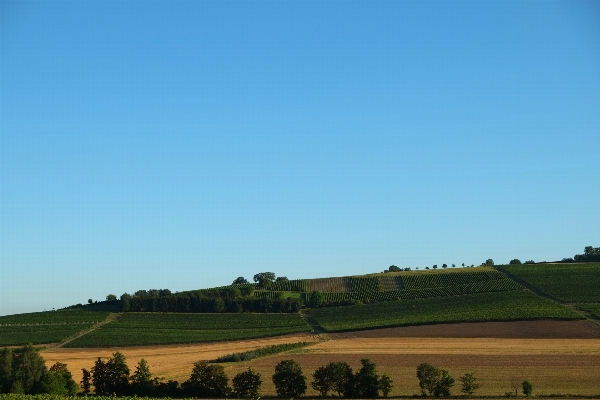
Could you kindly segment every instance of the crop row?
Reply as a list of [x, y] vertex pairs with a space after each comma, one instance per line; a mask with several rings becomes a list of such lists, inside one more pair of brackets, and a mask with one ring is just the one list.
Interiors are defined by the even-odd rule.
[[[516, 282], [509, 279], [498, 279], [500, 280], [485, 281], [473, 283], [443, 287], [438, 287], [419, 289], [378, 291], [366, 292], [334, 293], [323, 293], [325, 303], [341, 303], [353, 300], [365, 302], [395, 300], [434, 297], [441, 297], [485, 292], [490, 292], [507, 291], [523, 289], [521, 285]], [[303, 293], [303, 298], [306, 303], [310, 302], [312, 295], [311, 293]]]
[[328, 331], [338, 331], [421, 324], [458, 322], [546, 319], [582, 319], [581, 315], [570, 309], [557, 304], [549, 300], [538, 297], [529, 291], [520, 290], [503, 292], [479, 293], [461, 296], [409, 300], [398, 302], [383, 302], [354, 306], [315, 309], [312, 315], [320, 325]]
[[351, 277], [351, 292], [376, 292], [380, 291], [379, 283], [379, 279], [376, 277], [363, 277], [359, 278]]
[[303, 292], [307, 291], [307, 280], [282, 280], [280, 281], [275, 281], [269, 286], [269, 290], [280, 291], [290, 291]]
[[395, 290], [402, 290], [405, 288], [403, 283], [402, 276], [394, 275], [396, 276], [390, 276], [384, 275], [379, 277], [379, 286], [382, 291]]
[[69, 343], [67, 347], [87, 347], [120, 346], [203, 342], [246, 339], [309, 331], [309, 327], [299, 314], [185, 314], [163, 313], [127, 313], [117, 320], [101, 327]]
[[587, 264], [542, 264], [532, 265], [528, 264], [520, 265], [500, 266], [501, 269], [513, 275], [539, 290], [562, 301], [569, 302], [600, 302], [600, 285], [598, 284], [600, 275], [600, 263], [591, 263]]
[[0, 326], [11, 325], [44, 325], [67, 324], [92, 324], [100, 322], [108, 318], [109, 312], [101, 312], [85, 311], [73, 309], [74, 310], [66, 310], [42, 312], [20, 314], [4, 316], [0, 316]]
[[49, 325], [27, 326], [0, 326], [0, 346], [14, 346], [23, 345], [28, 343], [37, 344], [60, 342], [71, 336], [83, 330], [87, 329], [92, 325], [74, 324], [66, 325]]
[[339, 293], [348, 292], [351, 290], [351, 285], [350, 278], [346, 277], [339, 277], [335, 278], [326, 278], [314, 279], [308, 280], [307, 285], [307, 291], [310, 292], [316, 291], [323, 292], [330, 292], [328, 293], [337, 292]]
[[600, 304], [578, 304], [577, 307], [591, 314], [593, 318], [600, 320]]
[[476, 272], [468, 271], [453, 272], [449, 273], [425, 274], [422, 275], [414, 274], [403, 276], [403, 282], [406, 289], [420, 289], [436, 287], [441, 287], [474, 283], [483, 281], [509, 279], [503, 274], [496, 271], [480, 271]]

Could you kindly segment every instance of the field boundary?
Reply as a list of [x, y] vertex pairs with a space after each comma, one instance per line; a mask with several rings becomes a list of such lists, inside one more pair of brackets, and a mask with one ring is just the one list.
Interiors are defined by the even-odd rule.
[[514, 281], [520, 284], [538, 296], [558, 303], [562, 305], [564, 304], [564, 302], [544, 292], [533, 286], [524, 280], [514, 275], [508, 271], [498, 266], [497, 270], [498, 270]]

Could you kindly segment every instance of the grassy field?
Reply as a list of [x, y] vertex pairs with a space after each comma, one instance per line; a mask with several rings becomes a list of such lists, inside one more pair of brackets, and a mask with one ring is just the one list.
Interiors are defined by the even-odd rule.
[[598, 283], [600, 280], [600, 263], [591, 263], [587, 264], [548, 264], [499, 266], [500, 269], [506, 271], [520, 279], [542, 292], [555, 298], [565, 302], [600, 302], [600, 286]]
[[596, 319], [600, 320], [600, 304], [578, 304], [577, 307], [581, 309], [590, 313]]
[[75, 310], [67, 310], [63, 311], [56, 311], [32, 313], [4, 316], [0, 317], [0, 346], [12, 346], [21, 345], [29, 343], [36, 344], [59, 342], [106, 319], [110, 313], [106, 312], [94, 312]]
[[326, 331], [339, 331], [367, 329], [381, 327], [454, 322], [499, 321], [545, 319], [583, 319], [581, 315], [570, 309], [559, 305], [549, 300], [543, 299], [526, 290], [508, 292], [482, 293], [460, 296], [385, 302], [354, 306], [314, 309], [311, 314]]
[[311, 328], [298, 314], [186, 314], [164, 313], [126, 313], [117, 320], [106, 325], [67, 344], [67, 347], [86, 347], [127, 346], [206, 342], [247, 339], [279, 335], [298, 332], [309, 332]]

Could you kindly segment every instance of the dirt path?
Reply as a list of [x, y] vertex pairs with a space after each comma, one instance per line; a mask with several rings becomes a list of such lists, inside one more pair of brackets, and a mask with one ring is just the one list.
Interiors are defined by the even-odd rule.
[[324, 328], [321, 327], [317, 321], [313, 318], [311, 313], [307, 310], [304, 309], [300, 311], [300, 313], [301, 317], [311, 326], [312, 330], [312, 332], [317, 334], [321, 334], [326, 332]]
[[88, 329], [80, 332], [73, 336], [51, 347], [53, 348], [61, 348], [65, 345], [99, 328], [104, 325], [116, 320], [116, 319], [120, 318], [120, 314], [110, 313], [105, 320], [98, 323], [94, 325]]

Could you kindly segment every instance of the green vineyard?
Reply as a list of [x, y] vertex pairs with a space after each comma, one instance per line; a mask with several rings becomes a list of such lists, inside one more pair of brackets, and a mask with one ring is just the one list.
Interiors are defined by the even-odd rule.
[[461, 296], [416, 299], [397, 302], [384, 302], [352, 306], [323, 308], [312, 310], [312, 316], [321, 326], [330, 332], [355, 330], [408, 325], [459, 322], [508, 321], [514, 320], [559, 319], [569, 320], [584, 319], [581, 315], [571, 309], [557, 304], [549, 300], [543, 299], [526, 290], [519, 290], [510, 292], [478, 293]]
[[297, 314], [212, 314], [202, 313], [198, 314], [160, 313], [125, 313], [119, 319], [73, 341], [67, 344], [66, 347], [93, 347], [192, 343], [247, 339], [310, 331], [309, 325]]
[[56, 311], [21, 314], [0, 317], [0, 346], [7, 346], [20, 345], [28, 343], [37, 344], [59, 342], [89, 328], [95, 324], [104, 321], [108, 316], [109, 312], [95, 312], [75, 310], [66, 310], [64, 311]]

